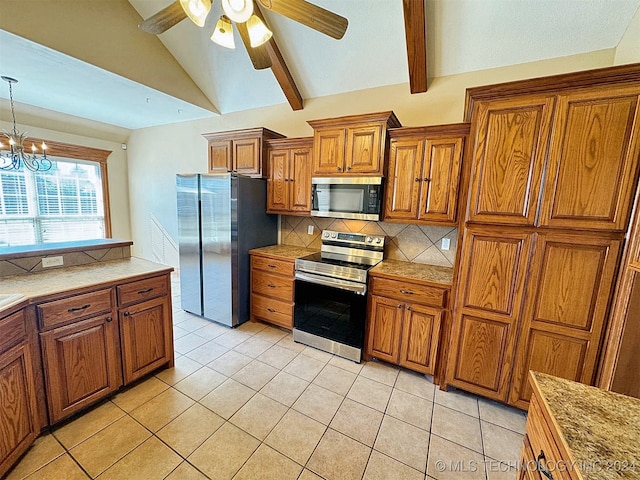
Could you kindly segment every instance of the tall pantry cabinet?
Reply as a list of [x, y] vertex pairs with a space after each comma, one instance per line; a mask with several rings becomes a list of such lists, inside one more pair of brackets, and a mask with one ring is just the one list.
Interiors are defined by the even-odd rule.
[[468, 189], [457, 283], [451, 345], [445, 383], [526, 409], [531, 394], [526, 378], [530, 369], [590, 384], [594, 382], [596, 366], [636, 187], [640, 152], [640, 66], [634, 65], [470, 89], [467, 93], [467, 119], [472, 122], [468, 151]]

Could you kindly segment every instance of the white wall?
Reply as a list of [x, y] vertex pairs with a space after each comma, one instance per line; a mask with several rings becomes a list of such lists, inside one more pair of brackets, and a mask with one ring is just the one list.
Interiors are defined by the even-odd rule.
[[306, 124], [307, 120], [390, 110], [394, 111], [404, 126], [414, 126], [462, 122], [466, 87], [476, 86], [609, 66], [613, 64], [615, 49], [610, 49], [587, 54], [433, 79], [427, 93], [410, 95], [408, 85], [403, 84], [306, 100], [304, 110], [294, 112], [285, 104], [219, 116], [213, 118], [133, 131], [128, 141], [130, 212], [134, 255], [151, 259], [150, 216], [155, 215], [173, 238], [177, 236], [177, 222], [175, 198], [175, 174], [182, 172], [207, 172], [207, 143], [201, 134], [209, 132], [262, 126], [292, 137], [313, 135], [313, 130]]
[[614, 63], [616, 65], [640, 62], [640, 9], [639, 7], [629, 25], [622, 38], [616, 48]]

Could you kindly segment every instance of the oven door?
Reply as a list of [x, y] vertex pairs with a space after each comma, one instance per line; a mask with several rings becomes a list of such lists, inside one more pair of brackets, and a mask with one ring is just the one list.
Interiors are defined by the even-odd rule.
[[350, 290], [301, 279], [298, 274], [295, 281], [294, 340], [328, 352], [333, 353], [356, 362], [360, 362], [363, 348], [367, 298], [365, 294]]

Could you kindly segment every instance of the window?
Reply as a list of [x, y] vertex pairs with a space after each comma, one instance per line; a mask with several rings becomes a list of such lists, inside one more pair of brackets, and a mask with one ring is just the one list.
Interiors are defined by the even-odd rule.
[[[110, 236], [108, 212], [108, 197], [106, 177], [106, 154], [103, 161], [95, 161], [70, 158], [52, 157], [53, 165], [48, 172], [32, 172], [23, 167], [19, 170], [0, 170], [0, 247], [104, 238]], [[70, 154], [77, 156], [83, 153], [102, 152], [106, 151], [76, 147]], [[54, 144], [57, 149], [56, 153], [65, 153], [64, 144]]]

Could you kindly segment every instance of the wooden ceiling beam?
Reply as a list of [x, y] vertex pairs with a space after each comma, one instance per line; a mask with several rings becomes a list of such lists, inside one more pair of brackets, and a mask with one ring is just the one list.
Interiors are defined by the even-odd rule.
[[[271, 60], [271, 69], [284, 94], [293, 110], [302, 110], [304, 107], [304, 102], [297, 86], [275, 41], [273, 36], [264, 46]], [[268, 26], [257, 2], [254, 2], [255, 10], [256, 15]]]
[[425, 0], [403, 0], [403, 5], [407, 54], [410, 85], [411, 94], [427, 92], [427, 58], [426, 21], [426, 13]]

